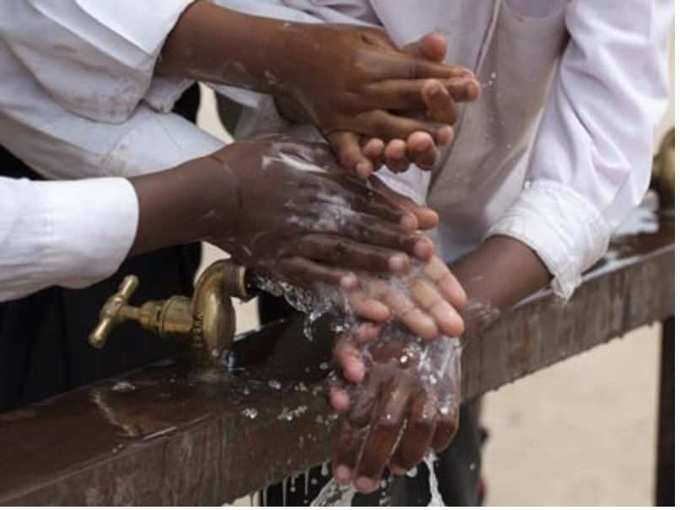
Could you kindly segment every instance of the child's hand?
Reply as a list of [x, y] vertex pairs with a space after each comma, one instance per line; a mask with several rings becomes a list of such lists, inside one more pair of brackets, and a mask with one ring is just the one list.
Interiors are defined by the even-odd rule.
[[459, 311], [465, 307], [466, 295], [461, 285], [442, 260], [434, 254], [422, 267], [412, 268], [407, 264], [402, 267], [400, 271], [393, 271], [390, 280], [364, 273], [357, 273], [357, 286], [346, 292], [348, 305], [359, 318], [377, 323], [393, 319], [418, 336], [430, 340], [442, 335], [456, 337], [463, 333], [463, 320]]
[[[406, 139], [393, 139], [386, 143], [379, 138], [363, 139], [362, 144], [363, 155], [372, 161], [372, 169], [376, 169], [385, 164], [391, 171], [399, 173], [407, 170], [412, 163], [425, 170], [431, 169], [436, 162], [439, 154], [438, 147], [445, 146], [452, 142], [454, 132], [452, 126], [456, 119], [456, 112], [453, 97], [458, 101], [472, 101], [478, 98], [480, 91], [479, 83], [474, 79], [460, 82], [460, 91], [449, 91], [435, 80], [427, 80], [423, 85], [421, 92], [426, 109], [425, 118], [446, 123], [451, 125], [440, 130], [436, 141], [427, 132], [414, 132]], [[439, 34], [433, 33], [425, 36], [415, 43], [403, 49], [416, 56], [434, 62], [443, 62], [447, 49], [446, 40]], [[422, 111], [413, 114], [423, 116]]]
[[365, 493], [376, 490], [386, 466], [395, 474], [403, 474], [421, 461], [429, 449], [440, 451], [448, 446], [458, 428], [458, 407], [461, 399], [460, 366], [461, 350], [457, 339], [439, 338], [433, 342], [425, 343], [402, 329], [391, 324], [379, 332], [357, 332], [344, 338], [362, 348], [362, 355], [369, 367], [366, 377], [359, 384], [348, 384], [337, 381], [331, 383], [331, 405], [344, 416], [339, 435], [335, 442], [333, 456], [333, 473], [338, 483], [353, 483], [358, 490]]
[[291, 57], [280, 65], [279, 76], [283, 97], [279, 96], [279, 104], [288, 116], [316, 124], [329, 141], [342, 165], [359, 176], [368, 177], [382, 161], [398, 172], [412, 162], [429, 169], [437, 158], [437, 148], [450, 143], [453, 137], [452, 126], [456, 119], [456, 102], [475, 100], [479, 93], [479, 85], [470, 70], [441, 64], [446, 52], [446, 43], [443, 37], [433, 34], [426, 36], [414, 45], [403, 50], [397, 49], [382, 31], [375, 29], [328, 25], [290, 25], [287, 37]]

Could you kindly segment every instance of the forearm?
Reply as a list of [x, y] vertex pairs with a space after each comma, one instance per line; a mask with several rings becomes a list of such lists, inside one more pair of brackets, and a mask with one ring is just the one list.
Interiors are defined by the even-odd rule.
[[283, 54], [288, 46], [283, 39], [289, 31], [290, 23], [268, 18], [252, 16], [218, 6], [205, 1], [198, 1], [186, 9], [165, 43], [157, 69], [161, 74], [184, 77], [251, 89], [272, 94], [278, 92], [279, 65], [291, 56]]
[[[490, 237], [475, 250], [452, 264], [452, 270], [465, 290], [469, 301], [479, 303], [491, 309], [503, 310], [514, 305], [524, 298], [547, 285], [550, 280], [550, 274], [540, 259], [531, 249], [521, 242], [510, 237], [497, 235]], [[466, 323], [466, 329], [473, 329], [477, 325]], [[476, 322], [479, 317], [471, 317], [468, 321]]]
[[179, 245], [202, 240], [208, 240], [216, 232], [221, 232], [227, 238], [230, 234], [230, 229], [237, 215], [238, 201], [237, 181], [232, 171], [225, 165], [209, 156], [190, 161], [170, 170], [138, 177], [130, 179], [139, 200], [139, 219], [137, 233], [130, 253], [134, 255], [169, 246]]

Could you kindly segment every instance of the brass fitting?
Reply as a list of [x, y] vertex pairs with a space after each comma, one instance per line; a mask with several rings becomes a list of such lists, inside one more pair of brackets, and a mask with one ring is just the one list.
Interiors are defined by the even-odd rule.
[[667, 132], [653, 161], [653, 167], [651, 188], [658, 192], [659, 199], [660, 213], [669, 216], [674, 216], [674, 186], [675, 182], [674, 127]]
[[173, 296], [166, 300], [148, 302], [139, 307], [134, 307], [127, 303], [139, 285], [139, 279], [133, 275], [127, 276], [120, 285], [118, 292], [109, 298], [103, 306], [100, 312], [99, 322], [89, 337], [89, 343], [96, 348], [103, 348], [110, 334], [117, 325], [128, 320], [136, 321], [144, 328], [163, 338], [178, 337], [189, 341], [200, 364], [215, 365], [221, 361], [225, 352], [231, 348], [236, 326], [235, 312], [230, 297], [236, 297], [246, 300], [251, 298], [246, 285], [246, 269], [224, 258], [214, 263], [203, 272], [196, 284], [193, 297]]

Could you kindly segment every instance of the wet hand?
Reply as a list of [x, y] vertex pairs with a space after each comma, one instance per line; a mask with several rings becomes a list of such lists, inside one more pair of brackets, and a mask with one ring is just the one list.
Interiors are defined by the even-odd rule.
[[463, 333], [463, 320], [459, 311], [464, 308], [466, 301], [465, 291], [446, 265], [438, 256], [433, 255], [427, 263], [412, 262], [400, 271], [393, 271], [391, 278], [382, 277], [359, 273], [357, 286], [345, 293], [348, 303], [352, 310], [359, 318], [374, 322], [396, 321], [416, 335], [426, 340], [431, 340], [441, 335], [456, 337]]
[[363, 326], [343, 336], [340, 341], [352, 344], [359, 349], [368, 368], [361, 383], [353, 384], [336, 379], [331, 383], [330, 396], [331, 405], [344, 416], [333, 450], [333, 474], [340, 484], [353, 483], [356, 489], [365, 493], [375, 491], [386, 467], [396, 474], [403, 474], [420, 462], [430, 448], [440, 452], [449, 445], [458, 428], [458, 409], [460, 401], [460, 347], [456, 339], [442, 338], [426, 344], [401, 328], [390, 325], [381, 330], [373, 326]]
[[442, 36], [431, 34], [404, 50], [397, 49], [382, 30], [370, 28], [360, 28], [337, 25], [309, 25], [302, 28], [293, 23], [288, 28], [292, 58], [282, 64], [280, 71], [283, 93], [280, 103], [289, 115], [315, 123], [330, 142], [342, 165], [359, 176], [366, 177], [383, 161], [395, 170], [401, 169], [407, 161], [412, 161], [425, 168], [430, 168], [436, 160], [437, 148], [449, 144], [453, 136], [452, 126], [456, 119], [455, 102], [475, 100], [479, 93], [479, 85], [470, 71], [459, 66], [449, 66], [442, 63], [446, 52], [446, 42]]
[[427, 262], [433, 254], [432, 242], [417, 230], [437, 223], [437, 214], [393, 192], [375, 180], [373, 186], [348, 177], [338, 166], [328, 148], [322, 144], [310, 144], [279, 137], [273, 137], [231, 145], [209, 157], [232, 175], [236, 190], [236, 207], [229, 215], [223, 233], [214, 232], [208, 240], [228, 251], [239, 262], [274, 278], [304, 287], [317, 283], [327, 283], [354, 290], [359, 285], [355, 272], [379, 273], [402, 272], [409, 264], [410, 256]]

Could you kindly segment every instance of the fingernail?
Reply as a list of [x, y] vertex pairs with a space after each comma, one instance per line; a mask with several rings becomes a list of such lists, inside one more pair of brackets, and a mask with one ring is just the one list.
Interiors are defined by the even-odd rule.
[[363, 379], [365, 375], [365, 371], [363, 363], [359, 360], [354, 360], [348, 364], [347, 369], [345, 375], [347, 379], [354, 383], [360, 383]]
[[350, 290], [356, 287], [358, 283], [357, 277], [353, 274], [348, 274], [341, 277], [340, 281], [340, 285], [343, 289]]
[[468, 95], [472, 97], [476, 97], [478, 95], [479, 91], [479, 86], [477, 82], [476, 81], [472, 81], [467, 85], [466, 90]]
[[408, 266], [408, 258], [404, 255], [401, 254], [391, 255], [388, 262], [390, 270], [393, 272], [401, 272], [405, 271]]
[[338, 465], [335, 470], [335, 478], [338, 483], [343, 484], [348, 484], [351, 479], [351, 471], [347, 466], [343, 465]]
[[431, 243], [424, 239], [422, 239], [417, 242], [415, 246], [414, 251], [417, 257], [425, 261], [429, 260], [433, 253]]
[[404, 214], [401, 219], [401, 226], [405, 229], [410, 231], [412, 230], [416, 230], [418, 226], [418, 220], [414, 215], [410, 214]]
[[359, 477], [355, 483], [357, 490], [363, 493], [368, 493], [372, 492], [376, 490], [378, 485], [377, 481], [374, 481], [366, 477]]
[[372, 171], [372, 164], [367, 161], [362, 161], [356, 165], [356, 171], [359, 177], [365, 178], [369, 177]]

